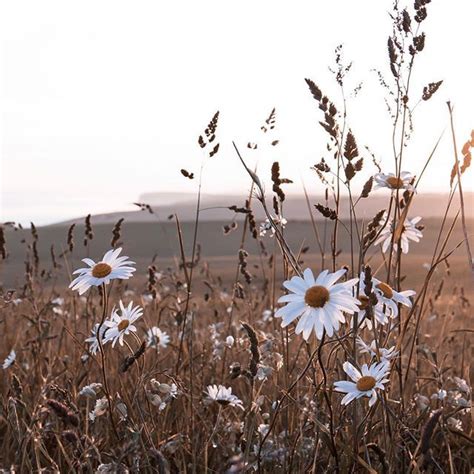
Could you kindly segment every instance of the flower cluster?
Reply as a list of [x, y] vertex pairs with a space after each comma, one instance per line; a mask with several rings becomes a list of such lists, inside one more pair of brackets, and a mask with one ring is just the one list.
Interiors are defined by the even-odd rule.
[[[81, 295], [93, 286], [104, 286], [116, 279], [125, 280], [130, 278], [135, 271], [134, 264], [127, 256], [119, 256], [122, 249], [109, 250], [98, 263], [88, 258], [81, 260], [89, 266], [78, 270], [73, 273], [80, 273], [71, 283], [70, 288], [77, 291]], [[93, 326], [90, 337], [86, 338], [85, 342], [89, 344], [89, 352], [93, 355], [97, 354], [101, 346], [110, 342], [113, 348], [118, 341], [120, 346], [124, 346], [124, 337], [137, 333], [136, 321], [143, 316], [143, 309], [139, 306], [135, 306], [131, 300], [126, 307], [121, 299], [118, 308], [114, 308], [109, 318], [101, 323], [97, 323]], [[166, 348], [171, 339], [167, 334], [155, 326], [149, 329], [147, 333], [147, 347]]]

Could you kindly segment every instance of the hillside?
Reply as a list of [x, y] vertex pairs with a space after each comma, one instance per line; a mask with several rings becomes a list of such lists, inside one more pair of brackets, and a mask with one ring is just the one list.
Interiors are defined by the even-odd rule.
[[[122, 217], [128, 222], [156, 222], [157, 218], [164, 220], [170, 215], [177, 214], [182, 222], [193, 221], [195, 217], [196, 207], [196, 196], [188, 193], [148, 193], [139, 197], [138, 202], [148, 203], [153, 208], [155, 215], [145, 211], [118, 212], [94, 215], [91, 221], [95, 224], [112, 224]], [[209, 221], [224, 221], [231, 220], [235, 214], [226, 208], [232, 205], [243, 206], [247, 195], [210, 195], [203, 194], [201, 202], [202, 220]], [[447, 194], [419, 194], [413, 202], [411, 215], [419, 215], [425, 218], [435, 218], [442, 217], [447, 204]], [[366, 221], [372, 218], [378, 211], [387, 207], [388, 203], [388, 195], [377, 191], [371, 194], [370, 199], [361, 199], [356, 207], [359, 218]], [[305, 198], [299, 195], [289, 195], [284, 204], [284, 215], [289, 220], [309, 220], [308, 207]], [[465, 193], [466, 212], [470, 218], [474, 218], [474, 193]], [[340, 213], [342, 219], [349, 219], [349, 205], [347, 198], [343, 198]], [[322, 218], [314, 209], [314, 203], [324, 203], [324, 198], [320, 196], [310, 196], [314, 219]], [[254, 205], [254, 211], [257, 219], [262, 220], [264, 215], [260, 205]], [[65, 225], [83, 222], [84, 216], [59, 223]], [[451, 217], [455, 214], [458, 208], [459, 199], [456, 195], [455, 204], [451, 208], [449, 215]]]

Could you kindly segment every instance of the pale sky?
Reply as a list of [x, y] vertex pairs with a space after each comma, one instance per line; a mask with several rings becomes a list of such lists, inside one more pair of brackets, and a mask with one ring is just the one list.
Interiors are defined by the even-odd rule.
[[[205, 165], [203, 187], [207, 193], [246, 193], [250, 183], [232, 148], [231, 141], [235, 139], [252, 167], [258, 158], [259, 174], [268, 179], [271, 162], [280, 160], [283, 176], [294, 179], [293, 192], [301, 192], [301, 176], [312, 194], [324, 191], [309, 168], [325, 154], [326, 137], [317, 123], [322, 117], [303, 80], [309, 76], [339, 105], [341, 97], [327, 66], [333, 64], [335, 47], [343, 42], [346, 59], [355, 62], [348, 80], [348, 91], [363, 80], [363, 91], [349, 103], [349, 124], [356, 134], [361, 150], [366, 143], [381, 158], [384, 170], [393, 171], [390, 136], [391, 130], [381, 90], [371, 69], [378, 68], [390, 79], [386, 46], [390, 28], [389, 10], [392, 1], [378, 0], [285, 1], [243, 0], [235, 2], [221, 0], [183, 1], [23, 1], [3, 2], [0, 9], [2, 140], [0, 219], [43, 224], [92, 213], [131, 209], [141, 193], [166, 191], [195, 192], [198, 184], [180, 176], [181, 167], [197, 173], [202, 155], [196, 139], [217, 109], [221, 114], [218, 130], [221, 151]], [[447, 99], [454, 103], [457, 138], [460, 148], [474, 126], [474, 94], [472, 86], [472, 24], [474, 4], [471, 0], [437, 1], [428, 4], [428, 18], [422, 25], [427, 34], [425, 51], [417, 57], [412, 92], [413, 100], [421, 95], [424, 84], [444, 79], [443, 85], [430, 101], [419, 105], [415, 114], [415, 136], [406, 151], [404, 168], [417, 174], [441, 131], [448, 125]], [[447, 191], [453, 159], [451, 136], [447, 132], [420, 191]], [[277, 111], [277, 147], [262, 147], [258, 154], [246, 150], [246, 142], [260, 140], [259, 127], [274, 106]], [[473, 189], [472, 170], [465, 177], [465, 189]], [[368, 166], [366, 173], [376, 172]]]

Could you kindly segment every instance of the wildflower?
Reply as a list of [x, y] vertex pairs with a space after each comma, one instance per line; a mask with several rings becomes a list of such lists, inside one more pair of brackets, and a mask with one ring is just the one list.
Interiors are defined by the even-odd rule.
[[439, 392], [433, 393], [430, 398], [434, 400], [437, 399], [441, 401], [444, 400], [447, 396], [448, 395], [446, 390], [445, 389], [441, 389], [437, 391]]
[[467, 394], [470, 394], [471, 390], [470, 386], [468, 384], [464, 379], [454, 376], [454, 378], [453, 379], [458, 388], [463, 392]]
[[105, 397], [97, 400], [94, 408], [89, 414], [89, 418], [91, 422], [94, 422], [97, 417], [101, 416], [106, 413], [108, 407], [108, 403], [106, 398]]
[[[367, 310], [370, 302], [368, 297], [361, 293], [358, 297], [359, 302], [358, 321], [358, 328], [362, 329], [366, 326], [370, 331], [374, 323], [376, 327], [378, 323], [379, 324], [384, 325], [388, 323], [388, 318], [384, 311], [384, 307], [382, 303], [377, 302], [377, 304], [372, 306], [373, 317], [369, 319]], [[351, 321], [351, 327], [354, 325]]]
[[263, 322], [271, 321], [272, 319], [273, 311], [269, 309], [265, 309], [262, 313], [262, 318]]
[[[421, 231], [417, 226], [418, 223], [422, 218], [418, 216], [412, 219], [406, 218], [403, 225], [403, 229], [400, 238], [402, 252], [406, 254], [409, 250], [409, 239], [418, 243], [423, 236]], [[374, 243], [376, 245], [382, 242], [382, 251], [386, 252], [389, 248], [392, 242], [392, 235], [394, 231], [393, 221], [385, 216], [386, 224], [382, 222], [383, 229], [378, 238]], [[398, 251], [398, 243], [394, 241], [394, 250]]]
[[[85, 339], [85, 342], [90, 344], [89, 348], [89, 352], [94, 355], [99, 351], [99, 341], [97, 335], [99, 328], [100, 324], [96, 323], [93, 328], [91, 332], [91, 336]], [[100, 339], [103, 345], [106, 342], [104, 337], [106, 332], [108, 328], [103, 324], [100, 330]]]
[[388, 378], [386, 378], [389, 373], [390, 365], [389, 361], [384, 361], [370, 365], [364, 364], [361, 371], [357, 369], [350, 363], [346, 361], [343, 365], [343, 369], [353, 381], [337, 381], [334, 385], [336, 391], [346, 393], [340, 404], [348, 405], [352, 400], [360, 398], [364, 396], [370, 398], [368, 406], [372, 406], [376, 401], [377, 397], [377, 393], [376, 389], [384, 390], [384, 384], [388, 382]]
[[158, 350], [160, 347], [164, 349], [166, 348], [170, 341], [170, 336], [165, 332], [160, 330], [158, 327], [154, 326], [147, 331], [147, 347], [154, 347]]
[[160, 411], [164, 410], [169, 402], [170, 402], [177, 397], [179, 393], [177, 385], [175, 383], [169, 384], [165, 383], [161, 383], [154, 378], [150, 380], [151, 390], [146, 392], [149, 400], [153, 405], [158, 407]]
[[258, 433], [263, 437], [265, 437], [267, 434], [269, 430], [270, 426], [267, 424], [259, 424], [258, 428], [257, 429]]
[[381, 360], [385, 360], [389, 361], [397, 357], [398, 353], [395, 346], [393, 346], [387, 349], [381, 347], [377, 348], [376, 342], [374, 339], [369, 346], [367, 343], [366, 343], [358, 336], [356, 342], [358, 346], [361, 353], [367, 353], [376, 358], [379, 356]]
[[273, 367], [260, 364], [259, 364], [256, 376], [258, 380], [262, 381], [267, 379], [271, 377], [273, 373]]
[[329, 337], [339, 330], [340, 324], [345, 322], [344, 311], [350, 314], [359, 311], [358, 300], [352, 296], [352, 287], [358, 282], [357, 278], [341, 283], [335, 284], [345, 273], [345, 268], [330, 274], [326, 269], [315, 279], [311, 269], [306, 269], [303, 274], [303, 278], [295, 276], [282, 284], [293, 293], [279, 297], [278, 303], [289, 303], [276, 311], [275, 317], [283, 317], [281, 326], [285, 327], [292, 323], [296, 318], [300, 316], [295, 332], [299, 334], [303, 331], [303, 338], [307, 341], [314, 328], [317, 338], [321, 339], [325, 329]]
[[113, 341], [112, 346], [113, 348], [118, 340], [123, 347], [123, 338], [131, 332], [136, 332], [136, 328], [133, 323], [142, 316], [143, 309], [139, 306], [133, 307], [133, 302], [129, 303], [128, 307], [124, 307], [123, 303], [120, 299], [119, 306], [120, 304], [121, 315], [115, 310], [112, 312], [111, 319], [104, 322], [108, 329], [104, 341], [105, 342]]
[[102, 384], [100, 383], [92, 383], [92, 384], [84, 386], [80, 391], [78, 395], [80, 396], [91, 397], [91, 398], [96, 396], [98, 392], [102, 389]]
[[407, 290], [398, 292], [391, 287], [386, 283], [379, 280], [373, 277], [372, 282], [378, 301], [385, 306], [389, 313], [390, 318], [398, 316], [398, 304], [401, 304], [407, 307], [412, 307], [412, 303], [409, 297], [413, 296], [417, 293], [412, 290]]
[[385, 188], [383, 187], [393, 190], [401, 189], [414, 190], [412, 183], [413, 183], [414, 177], [411, 173], [406, 171], [402, 171], [399, 176], [392, 173], [384, 174], [386, 173], [378, 173], [374, 175], [374, 179], [375, 183], [374, 189]]
[[122, 249], [117, 249], [108, 251], [100, 262], [96, 263], [92, 259], [88, 258], [81, 260], [90, 267], [76, 270], [74, 274], [78, 273], [80, 275], [72, 281], [69, 287], [73, 290], [77, 290], [81, 296], [84, 293], [92, 286], [99, 286], [103, 284], [108, 284], [111, 280], [118, 279], [129, 279], [135, 270], [132, 266], [134, 262], [128, 260], [127, 256], [118, 257]]
[[425, 410], [430, 406], [430, 402], [428, 398], [427, 397], [420, 394], [415, 394], [415, 395], [414, 399], [417, 406], [420, 411], [424, 411]]
[[[272, 238], [275, 234], [275, 229], [272, 225], [268, 217], [265, 221], [260, 224], [259, 231], [259, 236], [264, 237], [268, 231], [271, 231], [271, 236]], [[287, 223], [287, 219], [283, 217], [272, 217], [272, 219], [275, 225], [280, 226], [284, 229], [286, 227]]]
[[214, 401], [220, 404], [225, 406], [229, 405], [233, 407], [244, 409], [242, 401], [236, 396], [232, 394], [232, 387], [227, 388], [221, 385], [208, 385], [207, 390], [208, 399], [210, 402]]
[[230, 348], [232, 347], [235, 341], [233, 336], [229, 335], [227, 337], [225, 342], [227, 347]]
[[166, 397], [175, 398], [178, 396], [178, 388], [176, 384], [174, 383], [170, 384], [157, 382], [155, 379], [151, 379], [152, 384], [155, 390], [156, 390], [160, 393]]
[[460, 431], [462, 431], [462, 422], [456, 418], [450, 417], [447, 419], [447, 423], [450, 428]]
[[5, 370], [11, 367], [14, 363], [16, 359], [16, 354], [15, 350], [11, 350], [11, 351], [9, 354], [5, 359], [3, 363], [2, 368]]

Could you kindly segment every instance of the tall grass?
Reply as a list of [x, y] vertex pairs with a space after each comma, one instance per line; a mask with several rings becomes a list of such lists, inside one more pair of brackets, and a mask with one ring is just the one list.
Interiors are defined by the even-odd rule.
[[[310, 256], [307, 244], [293, 249], [285, 236], [291, 227], [291, 216], [285, 215], [285, 191], [292, 182], [275, 161], [270, 171], [273, 189], [267, 193], [258, 169], [252, 168], [246, 155], [258, 146], [250, 142], [245, 150], [234, 144], [235, 152], [249, 176], [249, 199], [229, 207], [232, 223], [224, 225], [223, 240], [230, 232], [241, 232], [230, 285], [201, 256], [199, 240], [203, 178], [207, 161], [219, 159], [218, 111], [197, 141], [204, 155], [198, 172], [180, 170], [184, 178], [197, 181], [196, 211], [189, 255], [178, 215], [169, 217], [176, 223], [176, 236], [162, 235], [178, 241], [180, 250], [168, 268], [152, 256], [145, 276], [94, 287], [81, 296], [66, 288], [72, 278], [72, 256], [89, 257], [94, 234], [90, 214], [85, 221], [85, 234], [78, 241], [74, 224], [69, 228], [64, 244], [52, 242], [50, 263], [40, 260], [38, 248], [39, 233], [32, 223], [29, 231], [11, 222], [0, 226], [0, 258], [8, 270], [8, 238], [14, 231], [25, 234], [25, 274], [23, 284], [14, 289], [2, 288], [0, 327], [0, 355], [7, 357], [0, 382], [0, 467], [7, 472], [471, 472], [474, 467], [474, 418], [472, 412], [472, 327], [464, 327], [472, 310], [468, 290], [452, 277], [450, 262], [456, 252], [467, 252], [469, 272], [473, 267], [462, 190], [463, 176], [470, 166], [474, 136], [467, 138], [458, 157], [453, 108], [448, 104], [454, 155], [450, 190], [431, 259], [423, 268], [412, 264], [403, 244], [420, 181], [427, 178], [441, 138], [436, 136], [422, 172], [401, 187], [402, 172], [411, 168], [404, 152], [414, 131], [412, 118], [416, 106], [434, 98], [442, 81], [427, 84], [420, 99], [412, 94], [411, 83], [417, 59], [425, 47], [426, 35], [422, 31], [430, 0], [416, 0], [413, 9], [402, 9], [396, 1], [392, 12], [393, 29], [388, 39], [388, 76], [379, 75], [392, 121], [391, 159], [379, 164], [353, 133], [347, 106], [347, 77], [352, 65], [344, 63], [338, 47], [334, 75], [342, 99], [328, 97], [312, 78], [305, 81], [321, 115], [319, 125], [327, 136], [326, 157], [307, 172], [326, 190], [322, 202], [312, 202], [304, 190], [314, 235], [301, 236], [308, 242], [314, 238], [316, 255]], [[306, 340], [295, 332], [296, 322], [282, 328], [277, 313], [283, 293], [282, 281], [302, 275], [311, 260], [314, 272], [348, 270], [342, 279], [360, 278], [353, 290], [361, 311], [345, 315], [346, 323], [333, 334], [312, 335]], [[334, 383], [349, 379], [345, 371], [347, 361], [359, 368], [384, 361], [392, 347], [389, 374], [373, 405], [363, 396], [344, 406]], [[142, 305], [145, 313], [136, 323], [137, 332], [126, 336], [124, 345], [113, 346], [104, 338], [85, 340], [98, 322], [98, 334], [120, 300]], [[394, 173], [388, 205], [366, 222], [359, 215], [360, 205], [375, 193], [373, 175], [357, 190], [353, 179], [367, 169]], [[398, 317], [390, 316], [379, 295], [415, 289], [409, 305], [397, 304]], [[123, 246], [121, 218], [114, 227], [110, 247]], [[233, 396], [213, 397], [210, 385], [231, 386]], [[273, 109], [261, 129], [264, 136], [274, 129], [278, 117]], [[407, 272], [423, 273], [419, 287], [407, 288]], [[349, 196], [349, 220], [340, 219], [342, 196]], [[263, 208], [267, 219], [260, 226], [254, 216], [256, 205]], [[342, 234], [350, 236], [350, 253], [340, 253]], [[451, 237], [456, 226], [461, 226], [465, 239], [454, 243]], [[457, 193], [461, 204], [453, 219], [449, 217]], [[135, 203], [143, 212], [156, 213], [148, 203]], [[251, 256], [249, 241], [256, 240], [258, 252]], [[361, 340], [371, 345], [372, 352], [363, 351]], [[422, 225], [415, 221], [412, 232], [422, 232]], [[381, 310], [387, 317], [385, 322], [376, 319]], [[382, 253], [380, 239], [385, 236], [386, 251]]]

